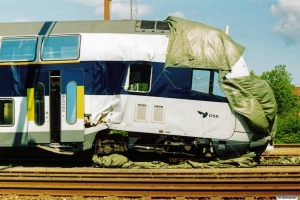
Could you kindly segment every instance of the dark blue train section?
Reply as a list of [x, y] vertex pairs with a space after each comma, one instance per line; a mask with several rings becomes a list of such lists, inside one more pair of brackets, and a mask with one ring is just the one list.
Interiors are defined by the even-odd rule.
[[[0, 76], [1, 80], [6, 80], [1, 82], [1, 87], [5, 88], [5, 90], [0, 90], [1, 97], [27, 97], [27, 87], [33, 87], [37, 83], [41, 72], [50, 72], [55, 75], [60, 76], [61, 70], [80, 70], [84, 71], [84, 89], [85, 95], [100, 95], [131, 94], [149, 96], [158, 97], [175, 98], [207, 101], [224, 102], [228, 103], [227, 98], [198, 92], [191, 90], [192, 78], [192, 69], [186, 68], [179, 68], [181, 69], [172, 68], [164, 69], [164, 63], [147, 63], [147, 65], [151, 65], [153, 70], [152, 75], [152, 81], [154, 82], [150, 91], [146, 93], [142, 92], [132, 92], [124, 90], [124, 84], [128, 67], [133, 64], [141, 65], [145, 65], [142, 61], [124, 62], [111, 61], [109, 62], [92, 61], [88, 62], [83, 62], [76, 64], [53, 64], [20, 66], [16, 65], [2, 68]], [[50, 86], [48, 84], [45, 88], [46, 95], [49, 95]], [[72, 78], [72, 73], [69, 74]]]

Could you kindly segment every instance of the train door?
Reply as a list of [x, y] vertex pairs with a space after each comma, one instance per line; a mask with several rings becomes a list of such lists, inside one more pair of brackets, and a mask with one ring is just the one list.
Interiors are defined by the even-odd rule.
[[84, 71], [79, 69], [73, 70], [62, 70], [61, 73], [61, 115], [61, 127], [60, 142], [84, 142]]
[[71, 142], [82, 142], [84, 139], [84, 101], [83, 70], [73, 70], [38, 71], [30, 72], [28, 78], [29, 86], [27, 86], [27, 91], [28, 121], [28, 143], [48, 143]]
[[50, 72], [41, 72], [33, 71], [28, 73], [27, 80], [28, 85], [27, 86], [27, 109], [28, 131], [28, 143], [50, 143], [50, 112], [49, 108], [50, 102]]

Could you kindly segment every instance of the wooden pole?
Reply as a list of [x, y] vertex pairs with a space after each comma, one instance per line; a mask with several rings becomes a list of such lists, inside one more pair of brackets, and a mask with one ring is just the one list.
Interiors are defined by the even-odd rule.
[[104, 0], [104, 20], [110, 20], [110, 1], [112, 0]]

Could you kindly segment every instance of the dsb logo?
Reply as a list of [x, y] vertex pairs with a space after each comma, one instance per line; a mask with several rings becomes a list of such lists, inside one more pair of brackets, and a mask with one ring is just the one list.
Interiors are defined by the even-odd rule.
[[209, 117], [214, 118], [219, 118], [219, 115], [215, 114], [209, 114]]

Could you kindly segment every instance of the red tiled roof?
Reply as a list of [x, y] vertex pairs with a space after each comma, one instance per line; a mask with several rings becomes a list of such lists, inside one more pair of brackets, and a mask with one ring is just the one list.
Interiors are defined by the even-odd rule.
[[296, 87], [296, 92], [299, 97], [300, 95], [300, 87]]

